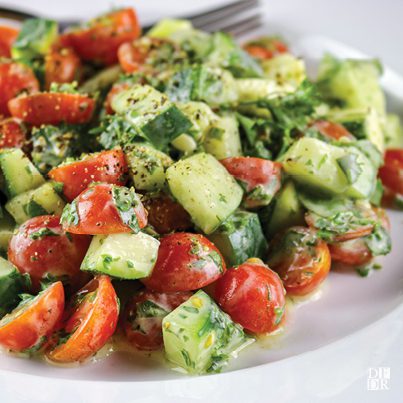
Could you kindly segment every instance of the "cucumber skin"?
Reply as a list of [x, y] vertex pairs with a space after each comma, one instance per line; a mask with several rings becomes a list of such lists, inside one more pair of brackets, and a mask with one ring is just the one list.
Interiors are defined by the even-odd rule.
[[243, 192], [241, 188], [234, 179], [218, 161], [213, 156], [203, 153], [199, 153], [178, 162], [169, 167], [166, 173], [168, 183], [172, 194], [190, 215], [195, 224], [202, 229], [205, 234], [210, 234], [235, 211], [242, 201]]
[[228, 218], [224, 223], [220, 225], [215, 232], [209, 235], [209, 239], [214, 243], [223, 255], [228, 266], [235, 266], [243, 263], [248, 259], [253, 257], [264, 258], [268, 245], [263, 233], [261, 225], [257, 213], [242, 211], [237, 211]]
[[22, 292], [23, 287], [22, 276], [14, 266], [4, 258], [0, 257], [0, 266], [7, 266], [5, 269], [9, 271], [5, 277], [3, 273], [0, 277], [0, 318], [3, 316], [16, 306], [19, 300], [18, 294]]

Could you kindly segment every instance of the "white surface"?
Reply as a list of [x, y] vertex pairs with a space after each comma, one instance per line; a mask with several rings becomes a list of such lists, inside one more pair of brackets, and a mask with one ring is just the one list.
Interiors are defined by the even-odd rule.
[[[241, 358], [233, 363], [232, 369], [270, 363], [249, 369], [200, 378], [187, 378], [168, 371], [153, 361], [143, 361], [139, 364], [115, 355], [97, 363], [79, 368], [62, 369], [47, 366], [31, 361], [0, 356], [0, 401], [6, 403], [17, 401], [42, 402], [148, 402], [260, 402], [312, 402], [317, 401], [370, 402], [374, 401], [401, 402], [403, 371], [403, 350], [401, 343], [403, 336], [403, 274], [402, 267], [403, 214], [392, 214], [394, 250], [383, 262], [384, 269], [363, 280], [352, 273], [332, 273], [319, 299], [306, 304], [291, 312], [284, 336], [276, 341], [270, 350], [257, 346], [241, 353]], [[294, 48], [313, 62], [325, 47], [337, 54], [349, 56], [351, 50], [322, 38], [304, 36], [312, 33], [330, 36], [355, 46], [372, 55], [378, 55], [403, 74], [400, 43], [397, 38], [403, 38], [403, 27], [398, 26], [403, 13], [401, 1], [340, 1], [336, 2], [312, 0], [298, 1], [269, 1], [265, 6], [268, 11], [268, 31], [284, 33], [295, 40]], [[52, 16], [74, 16], [63, 10], [80, 10], [80, 15], [96, 13], [95, 9], [101, 10], [110, 5], [110, 1], [82, 2], [69, 0], [68, 4], [41, 0], [21, 1], [14, 0], [13, 4], [30, 4], [38, 10], [45, 9]], [[147, 18], [167, 14], [185, 14], [197, 11], [189, 1], [182, 0], [173, 2], [138, 1], [141, 15]], [[391, 368], [390, 391], [367, 391], [367, 372], [369, 367], [382, 367]], [[383, 83], [388, 92], [395, 92], [403, 83], [393, 72], [387, 71]], [[399, 102], [394, 96], [393, 108], [403, 108], [403, 91]], [[197, 3], [199, 8], [218, 3], [209, 0]], [[86, 382], [91, 379], [105, 382]], [[113, 2], [127, 4], [131, 2]]]

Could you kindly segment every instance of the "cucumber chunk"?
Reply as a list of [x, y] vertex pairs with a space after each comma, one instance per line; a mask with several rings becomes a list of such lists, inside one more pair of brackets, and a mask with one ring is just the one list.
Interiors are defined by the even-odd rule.
[[7, 211], [2, 211], [3, 214], [0, 220], [0, 255], [7, 256], [8, 245], [10, 240], [13, 235], [16, 224], [14, 220]]
[[147, 36], [157, 38], [169, 38], [173, 34], [178, 31], [187, 30], [192, 30], [192, 25], [190, 21], [182, 19], [162, 19], [147, 32]]
[[57, 38], [58, 34], [58, 25], [56, 21], [45, 19], [41, 19], [29, 19], [25, 20], [14, 43], [13, 43], [11, 52], [14, 59], [22, 59], [29, 60], [39, 55], [44, 55], [49, 51], [51, 46]]
[[257, 214], [245, 211], [237, 211], [218, 227], [216, 231], [209, 235], [209, 239], [214, 243], [223, 255], [228, 266], [235, 266], [243, 263], [248, 259], [253, 257], [264, 258], [267, 247], [267, 242], [263, 234], [262, 228]]
[[299, 225], [305, 225], [304, 214], [304, 209], [298, 198], [296, 188], [292, 181], [288, 180], [283, 186], [270, 205], [261, 210], [260, 215], [265, 234], [270, 238], [279, 232], [289, 227]]
[[317, 139], [313, 138], [304, 137], [295, 142], [282, 157], [283, 166], [284, 170], [295, 182], [306, 185], [320, 191], [331, 194], [342, 194], [348, 189], [349, 183], [345, 174], [337, 161], [341, 158], [345, 156], [346, 152], [342, 148], [331, 145]]
[[242, 155], [241, 141], [238, 126], [238, 122], [235, 115], [229, 113], [219, 118], [216, 122], [215, 122], [207, 133], [204, 143], [205, 150], [219, 160], [229, 157], [233, 157]]
[[63, 200], [56, 191], [52, 182], [48, 182], [34, 190], [31, 190], [18, 195], [11, 199], [5, 206], [6, 210], [12, 215], [17, 224], [21, 224], [32, 217], [51, 214], [61, 215], [65, 204]]
[[306, 73], [305, 64], [303, 60], [294, 56], [289, 53], [282, 53], [270, 59], [264, 60], [262, 62], [262, 66], [265, 78], [276, 81], [280, 85], [286, 83], [298, 87], [306, 77]]
[[161, 149], [165, 147], [173, 140], [180, 135], [187, 132], [192, 126], [191, 121], [170, 101], [166, 95], [147, 85], [134, 84], [130, 89], [123, 91], [115, 97], [112, 102], [112, 107], [118, 114], [125, 114], [125, 119], [138, 131], [140, 135], [148, 139], [156, 148]]
[[245, 335], [242, 327], [232, 321], [228, 315], [221, 311], [212, 299], [204, 292], [200, 290], [187, 301], [163, 318], [163, 337], [166, 356], [169, 361], [178, 366], [188, 373], [199, 374], [220, 371], [223, 366], [227, 364], [230, 357], [236, 357], [238, 352], [255, 340]]
[[158, 255], [159, 241], [151, 236], [141, 232], [134, 234], [120, 234], [100, 235], [94, 236], [81, 266], [81, 270], [97, 273], [103, 273], [116, 278], [131, 280], [142, 278], [149, 276], [155, 264]]
[[22, 276], [14, 266], [7, 260], [1, 257], [0, 258], [0, 318], [6, 314], [10, 310], [16, 306], [18, 301], [19, 301], [18, 294], [22, 292]]
[[173, 162], [171, 158], [166, 154], [145, 143], [137, 143], [129, 146], [124, 150], [129, 167], [129, 172], [134, 184], [135, 188], [139, 190], [154, 191], [160, 190], [165, 185], [165, 171]]
[[203, 153], [199, 153], [188, 158], [177, 162], [168, 168], [166, 174], [169, 187], [173, 195], [189, 214], [196, 225], [201, 228], [204, 233], [209, 234], [213, 232], [229, 215], [235, 211], [242, 201], [243, 191], [232, 176], [227, 171], [213, 156]]
[[2, 175], [2, 187], [9, 198], [11, 198], [29, 190], [34, 189], [43, 184], [46, 181], [36, 168], [20, 149], [14, 148], [9, 149], [4, 149], [0, 151], [0, 168]]

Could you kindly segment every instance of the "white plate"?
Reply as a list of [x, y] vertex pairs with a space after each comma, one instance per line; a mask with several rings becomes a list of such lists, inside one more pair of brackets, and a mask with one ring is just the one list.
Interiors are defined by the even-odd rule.
[[[302, 401], [312, 401], [339, 398], [354, 397], [355, 401], [376, 399], [375, 395], [366, 394], [366, 371], [371, 367], [396, 365], [391, 369], [402, 372], [402, 350], [399, 342], [403, 336], [403, 272], [401, 267], [403, 259], [403, 214], [391, 213], [393, 248], [392, 254], [381, 260], [384, 268], [363, 279], [353, 273], [332, 272], [317, 299], [291, 310], [284, 334], [270, 342], [270, 348], [257, 344], [242, 352], [238, 360], [232, 362], [224, 374], [194, 378], [179, 375], [167, 369], [157, 361], [116, 353], [96, 363], [76, 368], [59, 368], [39, 362], [5, 356], [0, 356], [0, 379], [1, 401], [60, 402], [180, 402], [207, 401], [212, 402], [262, 402], [267, 400], [288, 401], [298, 398]], [[362, 53], [324, 37], [301, 35], [283, 29], [278, 32], [288, 35], [296, 52], [307, 60], [311, 71], [324, 51], [329, 51], [341, 57], [363, 57]], [[403, 111], [403, 79], [387, 68], [382, 83], [388, 95], [390, 109]], [[394, 401], [392, 395], [388, 394], [387, 401]]]

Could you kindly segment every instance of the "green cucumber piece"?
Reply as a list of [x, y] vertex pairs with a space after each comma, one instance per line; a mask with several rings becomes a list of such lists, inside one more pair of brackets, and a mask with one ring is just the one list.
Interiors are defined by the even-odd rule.
[[94, 236], [81, 266], [81, 270], [96, 273], [103, 273], [116, 278], [130, 280], [142, 278], [149, 276], [155, 264], [158, 255], [159, 241], [151, 236], [141, 232], [134, 234], [120, 234], [100, 235]]
[[44, 55], [49, 51], [52, 44], [56, 41], [58, 34], [58, 25], [56, 21], [38, 18], [36, 19], [28, 19], [24, 21], [17, 37], [12, 46], [12, 50], [11, 51], [13, 59], [32, 59], [39, 55]]
[[165, 351], [167, 359], [173, 364], [178, 366], [188, 373], [197, 374], [216, 372], [220, 371], [223, 366], [227, 364], [229, 359], [237, 356], [238, 352], [253, 342], [252, 338], [246, 336], [241, 326], [234, 323], [228, 315], [221, 311], [212, 299], [201, 289], [188, 300], [164, 317], [162, 326]]
[[289, 227], [299, 225], [305, 225], [304, 214], [304, 209], [298, 198], [297, 192], [295, 186], [292, 181], [288, 180], [283, 186], [270, 205], [266, 207], [259, 213], [263, 226], [264, 232], [270, 239], [279, 232]]
[[169, 167], [166, 172], [167, 181], [172, 194], [190, 215], [195, 224], [202, 229], [204, 233], [209, 234], [213, 232], [229, 215], [233, 213], [240, 204], [242, 200], [243, 192], [241, 188], [227, 171], [213, 156], [204, 153], [200, 153], [179, 161]]
[[11, 198], [29, 190], [34, 189], [43, 184], [46, 181], [36, 168], [20, 149], [14, 148], [9, 149], [4, 149], [0, 151], [0, 168], [2, 175], [2, 181], [3, 189], [9, 198]]
[[242, 155], [241, 143], [237, 120], [235, 114], [229, 114], [229, 113], [219, 118], [214, 124], [213, 124], [208, 132], [204, 141], [204, 146], [205, 150], [219, 160], [229, 157], [233, 157]]
[[346, 176], [338, 162], [339, 158], [345, 157], [346, 153], [344, 149], [339, 147], [334, 146], [317, 139], [313, 138], [304, 137], [295, 142], [282, 157], [284, 171], [296, 182], [315, 189], [320, 192], [331, 194], [342, 194], [347, 190], [350, 184]]
[[10, 240], [13, 235], [15, 228], [16, 224], [14, 220], [7, 211], [3, 211], [3, 215], [0, 220], [0, 255], [7, 256], [8, 245]]
[[223, 255], [228, 266], [235, 266], [243, 263], [248, 259], [253, 257], [264, 258], [267, 250], [267, 242], [263, 234], [262, 228], [257, 214], [252, 212], [242, 211], [236, 211], [208, 237], [217, 247]]
[[190, 21], [182, 19], [162, 19], [147, 32], [147, 36], [157, 38], [170, 38], [171, 35], [178, 31], [187, 30], [192, 30], [192, 25]]
[[129, 89], [118, 94], [112, 101], [112, 107], [118, 114], [125, 114], [125, 119], [138, 131], [140, 135], [148, 139], [156, 148], [161, 149], [165, 147], [173, 140], [180, 135], [187, 132], [192, 126], [191, 121], [170, 101], [166, 95], [147, 85], [135, 84]]
[[4, 258], [0, 257], [0, 318], [4, 316], [7, 312], [16, 306], [19, 300], [18, 294], [22, 292], [22, 277], [18, 270], [16, 269], [14, 265]]
[[265, 78], [276, 81], [280, 85], [284, 83], [293, 85], [296, 89], [306, 78], [306, 73], [305, 64], [303, 60], [294, 56], [289, 53], [282, 53], [270, 59], [264, 60], [262, 62], [262, 66]]
[[53, 214], [58, 215], [62, 214], [65, 203], [56, 191], [52, 182], [47, 182], [36, 189], [28, 191], [12, 198], [5, 206], [6, 209], [13, 217], [17, 224], [21, 224], [32, 217], [43, 215]]
[[129, 173], [133, 181], [135, 188], [139, 190], [152, 191], [160, 190], [165, 184], [165, 171], [173, 162], [171, 158], [166, 154], [145, 143], [136, 143], [128, 146], [125, 150], [125, 154], [129, 167]]

